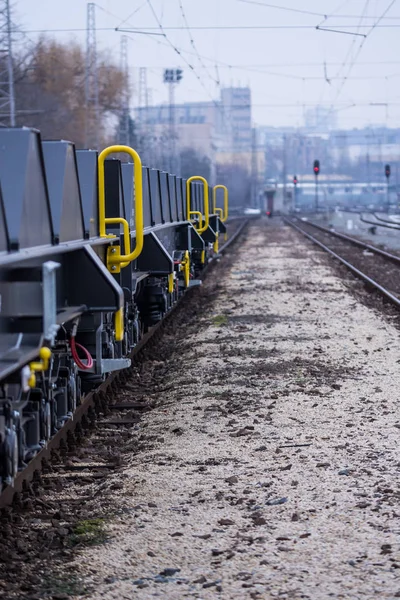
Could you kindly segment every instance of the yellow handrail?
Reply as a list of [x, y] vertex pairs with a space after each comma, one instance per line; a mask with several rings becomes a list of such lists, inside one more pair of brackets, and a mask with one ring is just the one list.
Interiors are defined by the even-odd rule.
[[[119, 223], [123, 225], [124, 233], [124, 246], [125, 254], [121, 255], [120, 252], [116, 251], [111, 248], [107, 255], [107, 265], [113, 272], [118, 272], [121, 267], [125, 267], [139, 256], [143, 248], [144, 237], [143, 210], [142, 164], [140, 157], [136, 151], [128, 146], [120, 145], [113, 145], [103, 150], [98, 157], [98, 176], [99, 198], [99, 233], [100, 237], [109, 237], [106, 232], [106, 224]], [[130, 245], [130, 232], [128, 222], [123, 217], [106, 218], [105, 213], [105, 185], [104, 166], [105, 160], [109, 155], [115, 153], [126, 153], [132, 158], [134, 166], [135, 211], [135, 247], [131, 252]]]
[[[192, 215], [199, 215], [199, 227], [196, 227], [197, 232], [200, 234], [207, 230], [209, 226], [209, 210], [208, 187], [208, 182], [204, 177], [200, 176], [193, 176], [188, 179], [186, 184], [187, 196], [187, 219], [190, 220]], [[190, 191], [191, 187], [190, 185], [192, 181], [201, 181], [204, 186], [204, 216], [200, 211], [191, 211], [191, 202]], [[203, 218], [204, 220], [204, 226], [203, 223]]]
[[[220, 184], [213, 187], [213, 209], [214, 213], [215, 213], [219, 212], [222, 223], [226, 221], [228, 217], [228, 190], [226, 186]], [[216, 206], [216, 197], [217, 189], [223, 189], [224, 191], [224, 209], [218, 208]]]

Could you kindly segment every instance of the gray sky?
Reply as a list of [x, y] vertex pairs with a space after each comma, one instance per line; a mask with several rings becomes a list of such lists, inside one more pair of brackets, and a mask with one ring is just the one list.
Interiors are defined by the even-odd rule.
[[[162, 70], [166, 67], [182, 67], [185, 75], [176, 92], [176, 101], [210, 100], [219, 96], [217, 81], [224, 85], [251, 85], [254, 122], [260, 125], [302, 125], [304, 110], [319, 103], [337, 109], [338, 125], [346, 129], [376, 123], [400, 128], [400, 0], [301, 0], [123, 0], [98, 0], [96, 11], [98, 49], [109, 49], [119, 62], [120, 32], [101, 30], [118, 26], [137, 29], [154, 28], [152, 32], [160, 32], [151, 4], [170, 41], [162, 37], [129, 33], [129, 59], [134, 89], [138, 78], [138, 67], [148, 66], [148, 81], [154, 103], [166, 102], [167, 90], [162, 81]], [[75, 32], [48, 32], [54, 37], [64, 40], [74, 38], [85, 43], [86, 0], [14, 0], [15, 19], [32, 39], [38, 34], [31, 30], [83, 29]], [[322, 22], [321, 27], [340, 29], [349, 33], [334, 33], [314, 29]], [[181, 6], [192, 36], [185, 27]], [[137, 98], [135, 89], [132, 102], [136, 106]], [[180, 50], [181, 57], [174, 51], [171, 44]], [[367, 37], [356, 36], [351, 33], [364, 33]]]

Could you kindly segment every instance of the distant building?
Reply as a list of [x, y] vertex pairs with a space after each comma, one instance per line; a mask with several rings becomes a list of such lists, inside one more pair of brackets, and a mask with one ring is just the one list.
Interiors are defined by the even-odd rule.
[[[216, 158], [216, 153], [242, 154], [251, 151], [252, 135], [251, 89], [247, 87], [221, 88], [220, 99], [213, 102], [190, 102], [174, 105], [173, 114], [177, 147], [181, 150], [186, 147], [191, 147], [207, 157], [214, 163]], [[139, 107], [136, 111], [137, 120], [153, 139], [153, 146], [159, 151], [166, 152], [166, 141], [169, 137], [170, 133], [171, 112], [169, 103], [155, 106]]]
[[231, 88], [222, 88], [221, 93], [222, 117], [221, 130], [227, 133], [225, 141], [226, 147], [221, 147], [220, 150], [231, 152], [245, 152], [251, 150], [252, 140], [252, 124], [251, 101], [251, 90], [247, 87], [235, 87]]

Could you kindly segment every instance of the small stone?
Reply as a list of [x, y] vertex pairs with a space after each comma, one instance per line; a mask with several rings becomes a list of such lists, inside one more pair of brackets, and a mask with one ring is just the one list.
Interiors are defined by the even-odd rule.
[[288, 465], [281, 467], [280, 466], [280, 471], [288, 471], [292, 468], [292, 464], [288, 464]]
[[157, 555], [152, 551], [148, 551], [147, 554], [149, 557], [154, 557]]
[[361, 502], [355, 505], [357, 508], [364, 509], [371, 505], [370, 504], [369, 502]]
[[230, 519], [220, 519], [218, 522], [219, 525], [226, 526], [233, 525], [234, 523], [235, 522]]
[[329, 467], [330, 465], [330, 463], [326, 462], [321, 462], [316, 464], [316, 467], [320, 468], [325, 467]]
[[172, 429], [171, 432], [178, 436], [180, 436], [184, 434], [184, 429], [180, 427], [179, 427]]
[[180, 569], [178, 568], [166, 568], [158, 574], [161, 576], [168, 577], [170, 577], [179, 572], [180, 572]]
[[110, 584], [115, 582], [116, 580], [117, 579], [113, 576], [108, 576], [104, 578], [104, 582]]
[[274, 499], [270, 499], [266, 501], [266, 505], [269, 506], [273, 506], [282, 504], [286, 503], [288, 499], [287, 497], [283, 497], [283, 498]]
[[232, 485], [238, 483], [238, 481], [239, 481], [237, 476], [232, 476], [225, 479], [225, 480], [228, 484]]
[[267, 522], [265, 518], [260, 514], [262, 513], [256, 513], [254, 514], [251, 516], [253, 523], [255, 526], [265, 525]]
[[221, 581], [220, 579], [215, 581], [207, 583], [204, 583], [202, 587], [204, 588], [204, 589], [213, 587], [218, 585]]
[[235, 432], [231, 434], [230, 433], [230, 437], [238, 437], [251, 435], [252, 431], [246, 427], [244, 428], [242, 428]]
[[197, 579], [192, 582], [192, 583], [197, 584], [202, 584], [206, 582], [206, 579], [204, 575], [201, 576]]
[[347, 469], [343, 469], [338, 472], [339, 475], [349, 476], [350, 475], [350, 471]]
[[216, 549], [212, 549], [211, 553], [212, 553], [213, 556], [218, 556], [224, 554], [225, 550]]
[[112, 483], [109, 488], [111, 490], [120, 490], [124, 488], [123, 484], [119, 482], [114, 482], [116, 483]]
[[303, 539], [307, 538], [311, 536], [311, 533], [306, 533], [302, 534], [298, 537], [301, 539]]
[[172, 537], [180, 537], [184, 535], [182, 532], [175, 532], [169, 535]]
[[388, 554], [392, 553], [392, 548], [391, 544], [382, 544], [381, 547], [381, 554], [385, 555]]
[[293, 513], [291, 519], [292, 522], [296, 522], [300, 520], [300, 517], [298, 513]]

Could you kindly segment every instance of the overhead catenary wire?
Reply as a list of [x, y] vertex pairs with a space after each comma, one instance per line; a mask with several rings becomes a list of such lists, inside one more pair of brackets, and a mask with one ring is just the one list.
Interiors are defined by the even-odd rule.
[[[361, 15], [335, 14], [336, 11], [330, 14], [328, 14], [300, 9], [263, 2], [259, 0], [236, 0], [239, 2], [256, 5], [262, 6], [288, 12], [292, 12], [300, 14], [317, 16], [321, 16], [325, 20], [329, 18], [334, 15], [337, 18], [352, 18], [356, 19], [360, 18]], [[374, 16], [370, 16], [366, 17], [372, 20], [380, 17]], [[388, 19], [400, 19], [400, 15], [399, 17], [388, 17]], [[340, 7], [341, 8], [349, 2], [346, 0], [346, 2], [342, 3]]]
[[[316, 30], [316, 24], [282, 24], [258, 25], [215, 25], [191, 26], [191, 30], [206, 31], [232, 31], [249, 30], [258, 31], [269, 30]], [[11, 32], [13, 33], [17, 32], [26, 34], [31, 33], [63, 33], [86, 32], [86, 28], [78, 27], [80, 28], [47, 28], [27, 30], [16, 29]], [[178, 31], [185, 30], [187, 27], [179, 25], [180, 26], [162, 26], [163, 31]], [[400, 23], [396, 24], [381, 24], [372, 26], [375, 28], [388, 28], [395, 29], [400, 28]], [[329, 25], [334, 28], [353, 29], [355, 24], [335, 24]], [[160, 27], [144, 26], [139, 28], [141, 32], [149, 32], [158, 30]], [[118, 27], [97, 27], [97, 31], [113, 31], [118, 30]], [[366, 24], [362, 26], [364, 29], [371, 28], [371, 25]]]
[[199, 53], [196, 45], [194, 41], [184, 9], [182, 0], [178, 0], [179, 5], [183, 21], [187, 29], [191, 45], [198, 59], [200, 64], [206, 71], [209, 78], [213, 80], [219, 87], [220, 81], [213, 76], [209, 70], [209, 69], [204, 63], [202, 57]]
[[223, 118], [226, 119], [225, 111], [224, 110], [222, 104], [218, 102], [212, 97], [201, 78], [194, 67], [185, 57], [181, 51], [169, 38], [165, 33], [164, 28], [153, 7], [151, 0], [147, 0], [148, 5], [158, 25], [161, 32], [164, 33], [165, 39], [169, 45], [170, 45], [177, 55], [181, 57], [182, 59], [190, 69], [206, 93], [218, 110], [220, 110]]
[[[363, 34], [359, 34], [359, 29], [362, 24], [363, 19], [366, 15], [369, 3], [369, 0], [366, 0], [362, 14], [359, 20], [358, 25], [357, 31], [353, 34], [353, 38], [344, 59], [335, 75], [332, 79], [334, 80], [338, 79], [341, 72], [345, 67], [351, 55], [354, 46], [356, 42], [356, 37], [359, 35], [366, 36]], [[330, 111], [332, 114], [332, 106]], [[326, 86], [324, 86], [323, 91], [324, 91]], [[321, 97], [324, 96], [323, 92]], [[321, 27], [321, 31], [323, 30]]]
[[[341, 84], [336, 95], [333, 106], [340, 95], [356, 63], [357, 59], [361, 52], [366, 41], [392, 7], [395, 4], [396, 0], [391, 0], [391, 1], [383, 13], [371, 27], [367, 33], [365, 38], [361, 42], [356, 53], [351, 62], [348, 68], [346, 75]], [[367, 0], [366, 5], [367, 9], [370, 0]]]

